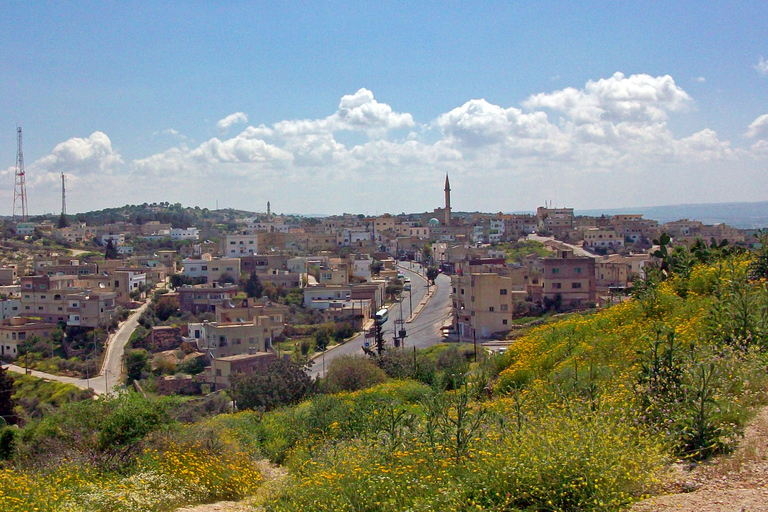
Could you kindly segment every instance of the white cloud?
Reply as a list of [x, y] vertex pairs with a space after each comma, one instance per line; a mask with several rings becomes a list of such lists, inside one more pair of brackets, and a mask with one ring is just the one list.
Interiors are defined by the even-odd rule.
[[701, 83], [706, 83], [706, 78], [702, 77], [704, 76], [699, 76], [694, 78], [694, 81]]
[[343, 130], [366, 132], [370, 138], [382, 137], [390, 130], [410, 128], [415, 125], [411, 114], [394, 112], [388, 104], [377, 102], [369, 89], [361, 88], [356, 93], [342, 97], [336, 112], [323, 119], [282, 121], [274, 125], [276, 133], [284, 137], [323, 133], [331, 133]]
[[632, 75], [628, 78], [618, 71], [610, 78], [587, 82], [584, 89], [567, 88], [553, 93], [540, 93], [532, 96], [522, 103], [528, 109], [544, 108], [562, 112], [566, 117], [575, 122], [595, 122], [603, 120], [618, 121], [662, 121], [668, 119], [668, 113], [688, 109], [692, 103], [692, 99], [684, 90], [677, 86], [670, 75], [655, 77], [644, 74]]
[[246, 122], [248, 121], [248, 117], [245, 113], [241, 112], [236, 112], [225, 117], [217, 122], [216, 126], [220, 132], [225, 133], [232, 125]]
[[759, 73], [764, 76], [768, 76], [768, 60], [767, 60], [761, 56], [759, 59], [758, 63], [754, 66], [754, 69]]
[[[368, 88], [343, 96], [327, 117], [281, 121], [271, 125], [248, 126], [235, 136], [212, 138], [192, 148], [182, 142], [165, 151], [134, 160], [126, 167], [106, 136], [98, 131], [87, 139], [72, 139], [57, 146], [51, 154], [35, 163], [50, 180], [48, 191], [56, 202], [55, 172], [65, 168], [93, 178], [84, 183], [99, 197], [125, 201], [128, 194], [136, 197], [135, 201], [168, 200], [211, 207], [212, 196], [248, 209], [269, 199], [282, 205], [280, 210], [323, 212], [387, 210], [416, 211], [440, 205], [444, 172], [449, 172], [455, 188], [456, 207], [491, 211], [533, 208], [543, 197], [532, 197], [531, 190], [546, 190], [546, 196], [577, 206], [615, 206], [617, 201], [630, 205], [717, 200], [760, 199], [768, 196], [768, 186], [755, 186], [753, 178], [768, 158], [768, 114], [758, 117], [745, 132], [753, 141], [751, 148], [735, 148], [705, 126], [688, 137], [676, 137], [667, 120], [693, 107], [693, 99], [668, 76], [633, 75], [628, 78], [618, 72], [611, 77], [588, 82], [581, 88], [571, 87], [532, 95], [521, 105], [497, 105], [483, 99], [472, 99], [421, 125], [412, 116], [377, 101]], [[711, 175], [729, 180], [723, 196], [714, 194]], [[99, 179], [112, 172], [110, 180]]]
[[111, 141], [107, 135], [102, 132], [96, 131], [87, 138], [72, 138], [65, 142], [58, 144], [49, 155], [33, 163], [33, 171], [42, 171], [57, 175], [62, 172], [77, 178], [92, 175], [100, 176], [113, 174], [123, 163], [121, 156], [113, 150]]
[[764, 114], [755, 119], [749, 126], [747, 131], [745, 135], [751, 138], [764, 139], [768, 139], [768, 114]]

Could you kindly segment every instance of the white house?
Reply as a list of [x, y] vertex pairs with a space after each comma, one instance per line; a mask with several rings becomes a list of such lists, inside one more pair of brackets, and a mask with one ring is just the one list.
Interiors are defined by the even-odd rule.
[[258, 254], [258, 234], [228, 234], [223, 237], [222, 242], [222, 249], [225, 257], [239, 257]]

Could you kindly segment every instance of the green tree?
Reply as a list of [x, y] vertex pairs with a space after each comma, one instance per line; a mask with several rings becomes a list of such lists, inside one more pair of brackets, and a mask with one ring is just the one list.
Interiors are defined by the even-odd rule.
[[13, 424], [16, 420], [16, 416], [14, 412], [15, 402], [13, 397], [14, 389], [13, 385], [14, 381], [12, 377], [8, 374], [8, 370], [4, 368], [0, 368], [0, 417], [2, 417], [6, 424]]
[[430, 284], [435, 284], [435, 280], [438, 276], [440, 272], [439, 272], [438, 268], [434, 266], [429, 266], [426, 271], [426, 275], [427, 279], [432, 283]]
[[236, 374], [230, 377], [232, 386], [232, 395], [240, 409], [253, 409], [267, 411], [283, 405], [287, 405], [299, 402], [306, 397], [313, 391], [314, 383], [306, 373], [307, 365], [299, 364], [288, 360], [280, 359], [273, 362], [262, 372], [251, 374]]
[[264, 288], [261, 283], [259, 278], [255, 271], [252, 271], [247, 279], [243, 283], [241, 280], [241, 287], [246, 293], [248, 297], [256, 298], [260, 298], [263, 294]]
[[59, 217], [57, 225], [57, 228], [61, 229], [69, 226], [69, 222], [66, 215], [62, 212]]
[[330, 335], [328, 330], [324, 328], [319, 328], [315, 333], [314, 337], [316, 346], [318, 350], [323, 351], [327, 348], [330, 340]]
[[107, 243], [105, 251], [105, 260], [111, 260], [118, 259], [119, 257], [117, 250], [111, 238], [110, 238]]
[[124, 356], [127, 375], [127, 382], [131, 383], [142, 378], [143, 373], [149, 369], [149, 353], [143, 349], [134, 349], [126, 352]]

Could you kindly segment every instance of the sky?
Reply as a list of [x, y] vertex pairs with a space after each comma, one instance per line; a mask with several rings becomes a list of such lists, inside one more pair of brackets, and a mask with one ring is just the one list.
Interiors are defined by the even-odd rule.
[[66, 175], [67, 213], [162, 201], [192, 206], [264, 211], [269, 200], [274, 212], [312, 214], [425, 212], [443, 205], [445, 174], [450, 175], [454, 211], [527, 211], [543, 204], [584, 209], [768, 200], [768, 2], [598, 2], [242, 2], [221, 0], [177, 2], [6, 2], [0, 22], [0, 215], [12, 215], [17, 148], [16, 126], [22, 127], [29, 214], [58, 213], [61, 209], [61, 172]]

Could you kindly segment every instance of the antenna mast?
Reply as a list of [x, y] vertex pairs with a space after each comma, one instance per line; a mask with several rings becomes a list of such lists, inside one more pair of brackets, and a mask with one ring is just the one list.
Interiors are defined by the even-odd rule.
[[13, 211], [13, 221], [16, 222], [17, 218], [17, 212], [20, 213], [20, 218], [22, 222], [28, 222], [28, 208], [27, 201], [23, 155], [22, 146], [22, 128], [17, 126], [18, 146], [17, 159], [16, 164], [15, 181]]
[[62, 210], [61, 215], [64, 216], [66, 215], [66, 205], [65, 184], [65, 176], [62, 171], [61, 175], [62, 185]]

